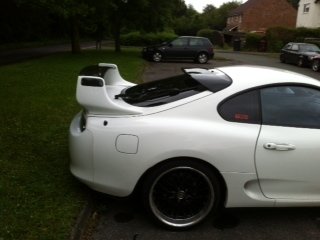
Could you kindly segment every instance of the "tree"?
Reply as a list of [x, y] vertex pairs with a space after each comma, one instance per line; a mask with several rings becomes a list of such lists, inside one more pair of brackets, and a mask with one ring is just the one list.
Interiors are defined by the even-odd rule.
[[231, 10], [232, 10], [240, 6], [240, 2], [234, 1], [232, 2], [228, 2], [223, 4], [218, 8], [216, 8], [212, 5], [207, 5], [204, 10], [201, 16], [206, 26], [212, 29], [220, 30], [224, 30], [228, 16]]
[[296, 9], [298, 9], [299, 3], [300, 0], [288, 0], [289, 3]]
[[35, 0], [18, 0], [19, 3], [39, 8], [44, 10], [48, 12], [59, 16], [63, 18], [68, 22], [70, 27], [70, 31], [71, 45], [72, 53], [79, 53], [81, 49], [80, 48], [80, 41], [79, 32], [80, 20], [86, 16], [94, 9], [90, 5], [90, 0], [43, 0], [39, 1]]

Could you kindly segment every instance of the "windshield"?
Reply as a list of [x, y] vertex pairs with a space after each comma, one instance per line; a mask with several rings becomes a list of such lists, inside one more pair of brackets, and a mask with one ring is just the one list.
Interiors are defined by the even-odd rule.
[[140, 84], [129, 88], [124, 90], [121, 94], [114, 97], [118, 98], [122, 98], [126, 102], [133, 105], [143, 107], [150, 107], [162, 105], [171, 102], [175, 101], [194, 95], [207, 90], [207, 88], [202, 85], [187, 74], [176, 76], [161, 80]]
[[304, 52], [318, 52], [320, 51], [319, 47], [318, 47], [315, 45], [307, 44], [309, 45], [302, 45], [300, 46], [300, 50]]

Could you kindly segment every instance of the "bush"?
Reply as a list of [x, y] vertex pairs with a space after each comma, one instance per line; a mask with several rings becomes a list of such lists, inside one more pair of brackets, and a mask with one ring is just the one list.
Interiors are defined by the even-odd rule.
[[320, 36], [320, 28], [313, 29], [309, 28], [305, 28], [301, 27], [296, 29], [292, 29], [280, 27], [274, 27], [276, 28], [271, 28], [267, 30], [266, 34], [267, 42], [268, 40], [269, 51], [273, 51], [276, 52], [280, 51], [283, 46], [289, 42], [305, 42], [307, 37], [308, 38], [319, 38]]
[[263, 38], [264, 37], [258, 34], [252, 33], [250, 33], [246, 35], [246, 38], [245, 49], [250, 50], [254, 50], [254, 51], [259, 49], [261, 41]]
[[202, 29], [198, 31], [197, 36], [204, 37], [208, 38], [214, 45], [219, 45], [217, 46], [223, 47], [224, 45], [224, 38], [222, 33], [218, 31], [210, 29]]
[[291, 29], [282, 27], [274, 27], [276, 28], [271, 28], [267, 30], [266, 34], [266, 38], [268, 42], [268, 47], [269, 51], [278, 52], [279, 52], [284, 45], [289, 42], [294, 41], [295, 41], [296, 38], [295, 29]]
[[137, 32], [129, 32], [131, 33], [121, 35], [120, 40], [122, 45], [127, 46], [141, 46], [157, 44], [164, 42], [170, 41], [177, 37], [177, 35], [172, 32], [168, 32], [150, 33], [143, 34], [139, 32], [135, 31]]

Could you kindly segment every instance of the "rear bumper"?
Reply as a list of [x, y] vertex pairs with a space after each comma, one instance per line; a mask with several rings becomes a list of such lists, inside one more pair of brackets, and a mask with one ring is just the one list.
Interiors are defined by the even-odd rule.
[[74, 118], [71, 123], [69, 130], [69, 142], [70, 164], [70, 170], [73, 175], [81, 181], [90, 186], [93, 184], [93, 134], [88, 130], [81, 131], [80, 127], [81, 121], [81, 113], [78, 113]]

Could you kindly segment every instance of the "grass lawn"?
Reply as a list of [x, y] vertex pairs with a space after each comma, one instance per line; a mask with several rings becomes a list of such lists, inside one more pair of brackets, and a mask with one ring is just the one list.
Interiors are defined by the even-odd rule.
[[140, 79], [144, 66], [138, 49], [128, 49], [119, 54], [109, 51], [87, 51], [77, 55], [65, 53], [12, 65], [0, 67], [0, 94], [1, 98], [0, 107], [1, 112], [0, 121], [1, 125], [0, 130], [0, 239], [67, 239], [77, 216], [85, 201], [86, 188], [70, 175], [69, 170], [68, 141], [68, 128], [72, 118], [80, 109], [75, 100], [75, 91], [77, 74], [84, 66], [104, 62], [117, 64], [123, 77], [128, 80], [135, 81]]

